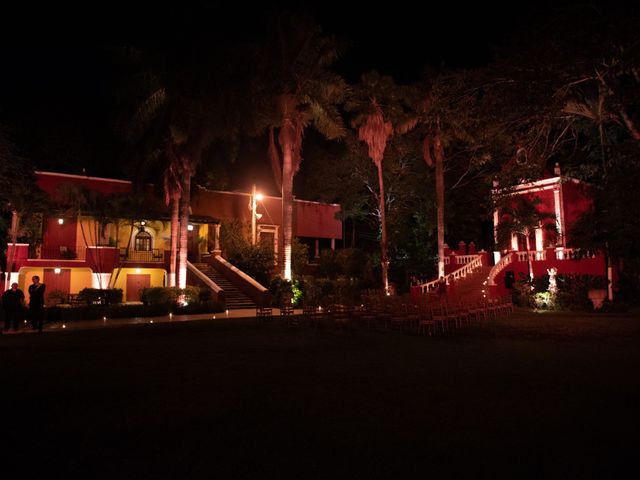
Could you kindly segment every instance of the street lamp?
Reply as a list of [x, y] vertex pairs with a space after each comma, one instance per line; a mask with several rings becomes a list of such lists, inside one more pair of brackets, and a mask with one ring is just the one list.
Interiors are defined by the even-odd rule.
[[252, 186], [251, 204], [251, 208], [252, 214], [251, 213], [252, 235], [252, 245], [255, 245], [257, 240], [257, 219], [261, 219], [262, 215], [257, 213], [257, 202], [262, 201], [264, 197], [263, 194], [256, 192], [256, 186], [254, 183]]

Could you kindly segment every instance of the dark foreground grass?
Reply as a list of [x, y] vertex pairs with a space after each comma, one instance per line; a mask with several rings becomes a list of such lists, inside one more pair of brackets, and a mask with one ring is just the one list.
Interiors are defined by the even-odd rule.
[[511, 319], [435, 338], [416, 337], [393, 332], [292, 329], [277, 324], [258, 327], [247, 321], [212, 321], [0, 337], [0, 388], [2, 459], [1, 478], [47, 478], [71, 475], [86, 478], [371, 478], [620, 478], [628, 468], [636, 469], [640, 430], [640, 321], [632, 316], [537, 315], [519, 311]]

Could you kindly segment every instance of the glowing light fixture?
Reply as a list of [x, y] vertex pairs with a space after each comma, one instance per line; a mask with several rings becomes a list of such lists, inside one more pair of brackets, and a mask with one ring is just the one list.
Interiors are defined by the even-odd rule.
[[257, 201], [263, 201], [264, 197], [263, 194], [259, 193], [256, 193], [255, 197]]
[[141, 226], [145, 226], [146, 224], [146, 222], [144, 221], [142, 221], [140, 222]]
[[136, 267], [135, 272], [139, 274], [140, 272], [141, 274], [141, 268], [137, 268]]
[[60, 274], [61, 272], [61, 268], [56, 267], [55, 269], [54, 267], [54, 273], [56, 274]]
[[59, 225], [63, 225], [64, 223], [64, 219], [62, 218], [58, 218], [57, 222], [58, 222]]
[[194, 227], [192, 224], [188, 224], [187, 229], [189, 231], [193, 231]]

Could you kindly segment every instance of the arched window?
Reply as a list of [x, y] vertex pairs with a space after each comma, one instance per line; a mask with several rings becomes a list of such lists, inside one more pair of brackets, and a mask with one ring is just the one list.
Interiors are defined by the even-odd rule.
[[136, 234], [134, 247], [136, 251], [152, 251], [152, 239], [151, 235], [147, 232], [142, 230]]

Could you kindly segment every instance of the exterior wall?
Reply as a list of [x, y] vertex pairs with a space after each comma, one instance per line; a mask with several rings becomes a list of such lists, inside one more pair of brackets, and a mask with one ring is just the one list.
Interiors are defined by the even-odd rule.
[[[547, 270], [553, 267], [557, 268], [558, 274], [584, 274], [602, 276], [606, 276], [604, 254], [599, 254], [592, 258], [583, 258], [579, 260], [566, 259], [564, 260], [559, 260], [555, 258], [555, 249], [547, 249], [545, 260], [535, 260], [532, 262], [534, 277], [538, 277], [547, 275]], [[497, 294], [501, 295], [510, 291], [504, 286], [504, 279], [507, 271], [514, 271], [516, 280], [518, 280], [521, 274], [526, 275], [528, 267], [526, 261], [514, 261], [506, 267], [496, 276], [495, 281], [496, 285], [495, 290]]]
[[128, 193], [132, 191], [132, 184], [128, 181], [76, 175], [63, 174], [50, 172], [36, 172], [36, 183], [40, 188], [51, 196], [55, 200], [60, 198], [58, 189], [65, 184], [70, 184], [87, 187], [88, 189], [93, 190], [105, 195]]
[[24, 267], [19, 270], [19, 278], [18, 280], [19, 288], [23, 290], [28, 303], [28, 295], [27, 290], [32, 281], [31, 282], [32, 277], [36, 275], [39, 276], [40, 280], [43, 281], [44, 275], [44, 268], [36, 267]]
[[342, 239], [342, 222], [334, 217], [340, 212], [340, 206], [333, 204], [322, 204], [314, 202], [295, 200], [295, 215], [296, 223], [295, 236], [304, 237], [321, 238]]
[[[122, 268], [118, 277], [113, 286], [113, 288], [119, 288], [123, 290], [123, 301], [127, 301], [127, 275], [130, 274], [134, 275], [139, 274], [149, 274], [151, 280], [150, 287], [161, 287], [165, 285], [165, 279], [167, 274], [164, 269], [152, 268]], [[114, 270], [112, 278], [115, 278], [116, 272]]]
[[[169, 250], [171, 239], [171, 228], [170, 221], [146, 220], [144, 228], [152, 237], [152, 249]], [[139, 220], [134, 222], [134, 226], [132, 231], [130, 222], [126, 221], [121, 221], [117, 237], [117, 245], [121, 248], [126, 248], [131, 236], [130, 248], [133, 250], [135, 246], [135, 236], [139, 233], [140, 224]], [[112, 225], [113, 237], [116, 238], [115, 225]]]
[[65, 246], [71, 248], [77, 245], [77, 223], [75, 218], [63, 218], [64, 222], [61, 226], [58, 222], [58, 217], [45, 217], [43, 221], [43, 245], [52, 247]]
[[90, 288], [93, 283], [94, 273], [88, 268], [79, 268], [71, 270], [71, 280], [70, 293], [74, 294], [79, 292], [85, 288]]
[[[78, 293], [85, 288], [92, 288], [93, 282], [94, 274], [90, 268], [80, 267], [81, 268], [65, 267], [60, 268], [69, 268], [71, 272], [70, 289], [69, 293], [74, 294]], [[20, 269], [18, 282], [20, 287], [24, 291], [26, 296], [28, 297], [27, 290], [29, 286], [32, 283], [31, 278], [35, 275], [39, 276], [42, 282], [44, 282], [44, 269], [55, 268], [48, 266], [46, 267], [24, 267]]]
[[[340, 210], [340, 206], [335, 204], [324, 204], [301, 200], [295, 200], [294, 223], [294, 236], [301, 237], [342, 239], [342, 223], [334, 218]], [[204, 215], [222, 219], [236, 219], [249, 224], [251, 223], [251, 211], [249, 207], [252, 196], [248, 193], [212, 191], [201, 188], [195, 188], [191, 204], [193, 215]], [[271, 225], [282, 226], [282, 203], [280, 197], [265, 196], [263, 200], [258, 203], [256, 211], [263, 216], [257, 221], [257, 225]]]

